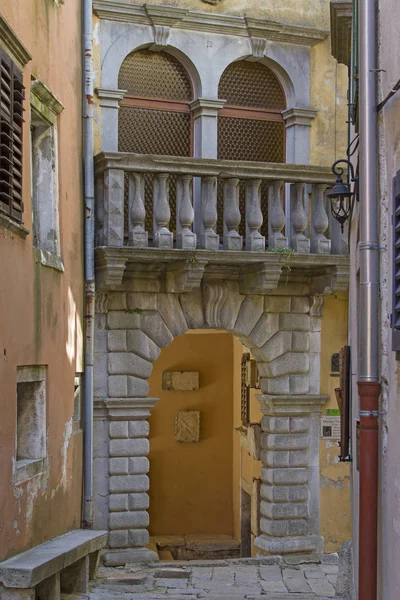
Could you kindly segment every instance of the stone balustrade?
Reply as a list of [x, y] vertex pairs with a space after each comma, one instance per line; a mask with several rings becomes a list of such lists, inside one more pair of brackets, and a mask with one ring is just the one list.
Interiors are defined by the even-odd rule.
[[[335, 222], [328, 218], [326, 191], [333, 182], [330, 169], [326, 167], [265, 163], [226, 161], [207, 159], [115, 153], [101, 153], [95, 157], [97, 223], [96, 246], [101, 246], [192, 250], [265, 252], [267, 250], [291, 248], [298, 254], [338, 254], [338, 244], [329, 239], [335, 236]], [[150, 221], [153, 227], [148, 231], [146, 226]]]

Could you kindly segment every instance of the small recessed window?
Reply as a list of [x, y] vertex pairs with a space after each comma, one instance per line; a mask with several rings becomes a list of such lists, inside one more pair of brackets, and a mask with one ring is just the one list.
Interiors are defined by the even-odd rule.
[[56, 141], [56, 134], [55, 127], [46, 123], [40, 116], [32, 112], [31, 133], [32, 157], [32, 189], [33, 211], [34, 245], [38, 248], [52, 254], [59, 255], [58, 185]]
[[17, 403], [16, 410], [17, 414], [16, 431], [16, 470], [22, 470], [27, 477], [36, 474], [42, 470], [44, 460], [47, 452], [46, 443], [46, 366], [23, 366], [17, 368]]

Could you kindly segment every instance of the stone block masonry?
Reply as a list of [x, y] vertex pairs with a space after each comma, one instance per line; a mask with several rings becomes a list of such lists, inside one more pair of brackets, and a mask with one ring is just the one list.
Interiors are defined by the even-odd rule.
[[263, 415], [261, 449], [262, 470], [260, 535], [255, 542], [260, 553], [279, 554], [302, 552], [321, 552], [324, 547], [319, 528], [319, 488], [318, 421], [321, 408], [326, 398], [319, 395], [319, 375], [321, 299], [316, 302], [308, 296], [240, 294], [237, 282], [212, 277], [205, 278], [200, 288], [183, 293], [110, 292], [97, 301], [95, 369], [95, 526], [109, 529], [109, 547], [104, 556], [105, 563], [110, 566], [157, 558], [154, 552], [143, 547], [148, 543], [149, 471], [149, 424], [147, 420], [157, 399], [147, 397], [152, 363], [176, 335], [184, 333], [188, 328], [221, 329], [225, 327], [250, 347], [259, 369], [261, 393], [259, 399]]

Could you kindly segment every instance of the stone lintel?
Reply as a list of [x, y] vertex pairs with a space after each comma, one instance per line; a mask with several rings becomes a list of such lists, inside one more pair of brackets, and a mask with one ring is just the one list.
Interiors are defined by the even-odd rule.
[[95, 400], [94, 405], [94, 420], [128, 421], [129, 420], [145, 420], [151, 415], [151, 410], [158, 401], [158, 398], [105, 398], [107, 399]]
[[321, 411], [322, 407], [329, 399], [329, 395], [312, 395], [308, 394], [300, 395], [280, 395], [258, 394], [257, 398], [259, 402], [262, 413], [266, 415], [295, 416], [305, 414], [317, 413]]
[[324, 550], [324, 539], [322, 536], [314, 535], [310, 535], [291, 537], [281, 537], [283, 538], [268, 536], [263, 534], [255, 539], [255, 545], [261, 552], [261, 554], [267, 554], [278, 555], [304, 553], [313, 553], [322, 554]]

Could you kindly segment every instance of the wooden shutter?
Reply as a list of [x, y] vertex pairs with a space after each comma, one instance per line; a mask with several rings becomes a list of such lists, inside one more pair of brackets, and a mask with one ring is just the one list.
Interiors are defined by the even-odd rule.
[[393, 301], [391, 320], [392, 328], [392, 349], [395, 351], [400, 351], [400, 170], [396, 175], [393, 181], [393, 215], [392, 219], [393, 223]]
[[4, 50], [0, 47], [0, 210], [21, 223], [23, 210], [22, 193], [22, 134], [24, 90], [22, 74]]
[[350, 455], [350, 431], [351, 409], [351, 370], [350, 347], [345, 345], [340, 352], [340, 388], [335, 389], [338, 405], [340, 410], [341, 422], [341, 430], [340, 449], [339, 460], [344, 462], [351, 460]]

